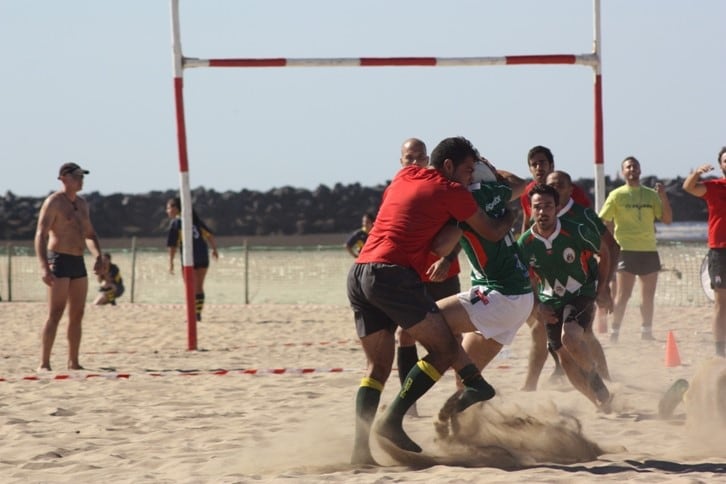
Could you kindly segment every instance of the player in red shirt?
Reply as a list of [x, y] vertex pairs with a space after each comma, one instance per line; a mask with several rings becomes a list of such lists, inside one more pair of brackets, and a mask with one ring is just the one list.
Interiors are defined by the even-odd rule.
[[453, 367], [466, 386], [456, 407], [460, 411], [474, 403], [492, 398], [496, 392], [484, 379], [455, 339], [435, 302], [425, 289], [423, 280], [435, 235], [451, 220], [466, 222], [483, 237], [493, 240], [500, 240], [511, 227], [512, 215], [497, 220], [490, 218], [479, 208], [466, 186], [470, 183], [478, 153], [468, 140], [459, 137], [444, 139], [432, 152], [430, 169], [411, 166], [401, 168], [384, 192], [376, 222], [361, 252], [348, 275], [347, 290], [359, 338], [367, 359], [366, 376], [362, 379], [356, 398], [356, 427], [352, 464], [376, 464], [370, 452], [369, 437], [383, 387], [390, 374], [395, 354], [395, 328], [400, 325], [429, 352], [408, 374], [403, 388], [391, 403], [376, 430], [377, 434], [392, 445], [411, 452], [421, 452], [421, 448], [407, 436], [403, 428], [403, 418], [406, 412], [423, 394], [427, 392], [449, 367]]
[[[428, 259], [429, 268], [423, 278], [427, 290], [431, 296], [436, 301], [460, 292], [459, 274], [460, 270], [458, 255], [461, 249], [461, 245], [457, 244], [450, 254], [442, 257], [430, 252]], [[399, 327], [396, 332], [397, 348], [397, 358], [398, 374], [402, 387], [409, 372], [416, 364], [418, 360], [416, 341], [406, 331]], [[425, 143], [417, 138], [409, 138], [402, 143], [400, 162], [401, 167], [415, 165], [425, 169], [428, 165], [429, 159]], [[418, 416], [415, 404], [409, 410], [410, 415]]]
[[[530, 149], [528, 153], [528, 167], [533, 179], [525, 188], [524, 193], [520, 198], [520, 202], [522, 209], [522, 228], [521, 233], [523, 233], [531, 226], [532, 220], [531, 205], [527, 193], [537, 184], [546, 184], [546, 179], [549, 174], [554, 171], [555, 167], [554, 157], [550, 149], [544, 146], [538, 145]], [[573, 184], [572, 198], [575, 202], [585, 207], [591, 207], [591, 201], [585, 192], [578, 186]]]
[[708, 270], [714, 292], [715, 303], [714, 308], [713, 331], [717, 356], [725, 357], [726, 337], [726, 147], [722, 147], [718, 155], [718, 163], [723, 175], [722, 178], [702, 181], [700, 176], [715, 169], [711, 164], [705, 164], [693, 171], [685, 180], [682, 189], [695, 196], [701, 197], [706, 201], [708, 209]]

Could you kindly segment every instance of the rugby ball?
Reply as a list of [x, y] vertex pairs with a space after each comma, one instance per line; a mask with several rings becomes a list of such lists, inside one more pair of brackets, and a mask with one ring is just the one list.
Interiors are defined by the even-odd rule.
[[482, 161], [476, 161], [474, 165], [473, 179], [473, 183], [493, 182], [497, 180], [496, 174], [493, 168], [489, 164]]

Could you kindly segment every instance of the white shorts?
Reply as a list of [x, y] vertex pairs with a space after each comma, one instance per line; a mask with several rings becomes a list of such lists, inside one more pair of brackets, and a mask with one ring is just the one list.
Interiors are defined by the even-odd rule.
[[486, 294], [487, 288], [483, 286], [474, 286], [468, 292], [459, 293], [457, 297], [467, 312], [472, 323], [483, 336], [488, 339], [493, 339], [503, 345], [511, 344], [518, 330], [527, 320], [533, 307], [534, 301], [533, 293], [506, 296], [494, 290]]

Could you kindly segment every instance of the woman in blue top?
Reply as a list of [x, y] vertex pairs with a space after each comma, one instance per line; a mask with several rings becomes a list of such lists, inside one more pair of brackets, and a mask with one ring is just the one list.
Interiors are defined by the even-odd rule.
[[[212, 249], [212, 256], [218, 260], [218, 253], [216, 243], [212, 232], [193, 210], [192, 215], [192, 234], [193, 242], [192, 246], [194, 271], [196, 319], [201, 322], [201, 314], [204, 304], [205, 297], [204, 290], [204, 283], [209, 264], [209, 245]], [[177, 249], [181, 249], [182, 243], [182, 232], [181, 203], [179, 198], [172, 198], [167, 201], [166, 212], [171, 220], [168, 232], [167, 243], [169, 254], [169, 271], [172, 275], [174, 271], [174, 260]]]

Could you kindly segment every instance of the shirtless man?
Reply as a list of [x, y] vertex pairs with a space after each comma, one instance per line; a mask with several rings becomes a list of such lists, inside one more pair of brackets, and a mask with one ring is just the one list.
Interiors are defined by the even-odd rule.
[[86, 246], [95, 257], [94, 273], [98, 275], [105, 272], [104, 262], [99, 241], [91, 222], [87, 202], [76, 194], [82, 189], [84, 176], [88, 171], [73, 163], [65, 163], [60, 167], [58, 179], [62, 182], [62, 188], [47, 197], [40, 210], [34, 244], [40, 267], [43, 281], [48, 287], [48, 298], [49, 314], [41, 334], [41, 362], [38, 370], [51, 370], [50, 358], [59, 323], [67, 304], [69, 312], [68, 334], [69, 352], [67, 365], [68, 369], [78, 370], [83, 369], [79, 361], [79, 352], [82, 330], [81, 326], [88, 288], [88, 280], [83, 255]]

